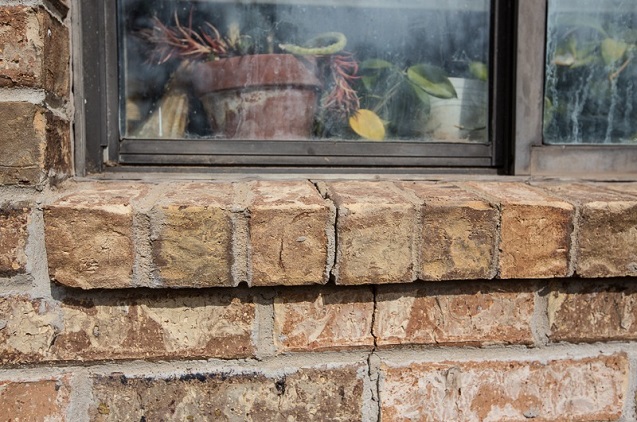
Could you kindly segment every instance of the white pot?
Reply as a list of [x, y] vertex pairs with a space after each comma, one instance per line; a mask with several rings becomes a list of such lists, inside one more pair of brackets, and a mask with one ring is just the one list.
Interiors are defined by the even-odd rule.
[[431, 97], [430, 102], [431, 107], [429, 117], [426, 126], [426, 130], [435, 140], [450, 141], [462, 141], [487, 142], [488, 100], [488, 87], [486, 82], [473, 79], [459, 78], [449, 78], [457, 93], [457, 98], [445, 99]]

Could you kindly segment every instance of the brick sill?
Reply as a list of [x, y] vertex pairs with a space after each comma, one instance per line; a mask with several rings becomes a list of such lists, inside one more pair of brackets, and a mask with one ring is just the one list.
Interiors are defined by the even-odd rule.
[[361, 180], [303, 180], [296, 174], [285, 180], [240, 181], [234, 174], [226, 180], [206, 181], [140, 181], [129, 181], [75, 180], [61, 186], [57, 196], [45, 205], [44, 216], [49, 273], [56, 282], [81, 289], [147, 287], [160, 288], [253, 286], [328, 284], [344, 285], [408, 283], [418, 280], [541, 279], [572, 277], [612, 277], [637, 276], [637, 183], [582, 182], [486, 176], [444, 176], [444, 182], [433, 176], [421, 176], [419, 181], [407, 181], [405, 176], [383, 177], [383, 181]]

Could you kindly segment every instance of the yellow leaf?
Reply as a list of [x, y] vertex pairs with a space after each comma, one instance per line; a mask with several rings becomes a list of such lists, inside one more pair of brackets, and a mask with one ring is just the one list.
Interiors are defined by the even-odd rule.
[[385, 136], [385, 130], [383, 122], [378, 115], [376, 115], [373, 111], [366, 109], [359, 109], [354, 115], [349, 118], [349, 125], [358, 135], [364, 138], [375, 141], [382, 141]]

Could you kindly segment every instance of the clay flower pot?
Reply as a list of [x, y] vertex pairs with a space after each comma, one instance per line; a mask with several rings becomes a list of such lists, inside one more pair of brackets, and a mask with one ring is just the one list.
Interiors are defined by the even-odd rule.
[[316, 64], [313, 58], [297, 57], [290, 54], [264, 54], [241, 56], [200, 63], [193, 66], [191, 75], [195, 93], [202, 102], [214, 131], [225, 138], [232, 139], [308, 139], [311, 135], [314, 117], [317, 106], [317, 94], [321, 84], [317, 76]]

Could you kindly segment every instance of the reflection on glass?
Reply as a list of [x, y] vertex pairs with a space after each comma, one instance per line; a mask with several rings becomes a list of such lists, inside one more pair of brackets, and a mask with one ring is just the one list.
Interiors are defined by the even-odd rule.
[[306, 140], [487, 142], [490, 0], [391, 0], [322, 1], [304, 0], [257, 1], [248, 2], [119, 0], [121, 83], [121, 131], [124, 137], [144, 139], [244, 139]]
[[637, 65], [635, 58], [637, 43], [637, 1], [625, 0], [549, 0], [544, 114], [544, 138], [546, 143], [557, 144], [602, 144], [637, 143], [637, 99], [635, 88], [637, 77]]

